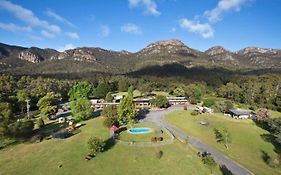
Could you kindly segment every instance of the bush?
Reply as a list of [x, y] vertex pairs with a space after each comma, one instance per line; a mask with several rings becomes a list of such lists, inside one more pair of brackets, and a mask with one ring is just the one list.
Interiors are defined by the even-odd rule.
[[159, 150], [161, 151], [157, 151], [156, 154], [156, 158], [160, 159], [163, 155], [163, 151]]
[[40, 118], [38, 118], [36, 122], [36, 126], [39, 128], [43, 128], [41, 127], [45, 126], [44, 120], [43, 120], [41, 116]]
[[94, 156], [98, 156], [96, 155], [104, 150], [104, 148], [105, 144], [104, 143], [101, 139], [94, 137], [90, 137], [90, 138], [87, 143], [88, 144], [89, 154], [89, 155]]
[[192, 111], [191, 114], [192, 116], [196, 116], [200, 113], [197, 111]]
[[206, 99], [204, 100], [203, 101], [203, 105], [207, 107], [210, 107], [214, 105], [215, 104], [215, 100], [213, 99]]

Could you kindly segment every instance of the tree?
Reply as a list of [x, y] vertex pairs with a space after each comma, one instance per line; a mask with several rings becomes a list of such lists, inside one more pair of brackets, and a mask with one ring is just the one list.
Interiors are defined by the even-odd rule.
[[5, 102], [0, 102], [0, 121], [3, 120], [8, 121], [12, 119], [12, 112], [11, 105], [9, 103]]
[[78, 99], [75, 101], [70, 102], [70, 106], [72, 115], [77, 121], [86, 120], [93, 116], [93, 109], [92, 109], [90, 101], [88, 99], [80, 98], [82, 99]]
[[119, 92], [123, 92], [127, 90], [129, 86], [129, 83], [127, 78], [124, 77], [122, 78], [118, 81], [118, 90]]
[[134, 103], [133, 104], [132, 88], [129, 88], [128, 90], [128, 94], [122, 99], [120, 104], [119, 105], [117, 109], [118, 115], [118, 122], [122, 125], [128, 124], [133, 124], [134, 120], [135, 116], [136, 118], [137, 112]]
[[212, 173], [213, 173], [213, 169], [217, 166], [217, 164], [213, 158], [210, 154], [205, 152], [205, 153], [202, 154], [202, 162], [210, 168], [211, 172]]
[[118, 115], [117, 112], [116, 106], [112, 105], [104, 107], [103, 111], [102, 112], [102, 116], [106, 117], [105, 118], [104, 122], [104, 126], [108, 127], [108, 128], [115, 124], [118, 124], [117, 115]]
[[229, 147], [228, 145], [231, 141], [231, 139], [229, 131], [225, 128], [221, 131], [220, 131], [216, 128], [215, 127], [214, 132], [215, 136], [218, 143], [223, 143], [225, 146], [227, 150]]
[[161, 95], [157, 95], [154, 99], [151, 100], [151, 104], [159, 108], [167, 108], [169, 104], [167, 98], [165, 96]]
[[179, 87], [178, 87], [174, 89], [172, 93], [173, 95], [177, 96], [181, 96], [181, 97], [185, 96], [185, 92], [183, 88]]
[[81, 98], [88, 98], [91, 94], [93, 92], [93, 88], [91, 84], [89, 82], [85, 81], [81, 81], [79, 82], [71, 88], [71, 89], [68, 94], [69, 96], [69, 101], [73, 101], [78, 99]]
[[105, 96], [106, 96], [109, 91], [110, 93], [110, 88], [109, 84], [104, 81], [100, 81], [94, 92], [94, 96], [97, 98], [105, 98]]
[[23, 90], [19, 90], [16, 95], [16, 97], [18, 101], [21, 111], [22, 114], [24, 110], [23, 110], [26, 104], [26, 101], [28, 98], [27, 92]]
[[269, 111], [268, 110], [264, 108], [260, 108], [260, 110], [259, 108], [256, 114], [256, 119], [258, 122], [262, 122], [267, 121], [270, 117]]
[[97, 156], [98, 154], [99, 153], [103, 151], [104, 149], [105, 144], [104, 144], [102, 140], [98, 138], [92, 136], [92, 138], [91, 136], [87, 143], [89, 152], [89, 155], [93, 156]]
[[105, 101], [108, 102], [113, 102], [114, 99], [111, 92], [108, 92], [105, 98]]
[[44, 119], [43, 121], [42, 117], [38, 118], [36, 121], [36, 126], [39, 128], [43, 128], [41, 127], [45, 126]]
[[8, 125], [8, 134], [14, 137], [27, 137], [31, 136], [31, 135], [33, 131], [34, 126], [34, 122], [31, 120], [22, 120], [24, 121], [19, 121], [12, 123]]
[[55, 94], [54, 92], [50, 92], [48, 93], [38, 101], [37, 105], [39, 109], [41, 117], [45, 118], [45, 117], [50, 119], [54, 118], [55, 115], [57, 111], [57, 104], [61, 99], [61, 95], [59, 94]]

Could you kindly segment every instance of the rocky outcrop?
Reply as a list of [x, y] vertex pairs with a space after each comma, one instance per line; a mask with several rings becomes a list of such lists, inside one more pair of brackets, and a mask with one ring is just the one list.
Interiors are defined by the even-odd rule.
[[91, 50], [83, 48], [76, 48], [78, 49], [73, 49], [67, 50], [58, 54], [59, 55], [52, 56], [51, 59], [57, 59], [61, 60], [62, 59], [71, 58], [77, 61], [86, 61], [93, 62], [97, 60], [96, 57], [95, 57], [93, 52], [91, 52]]
[[27, 50], [20, 52], [18, 55], [18, 57], [19, 59], [29, 61], [27, 62], [37, 63], [43, 60], [43, 58], [39, 55], [34, 53], [29, 50]]
[[162, 55], [166, 54], [170, 55], [177, 54], [187, 55], [192, 54], [196, 55], [200, 52], [199, 51], [192, 49], [188, 47], [183, 43], [179, 40], [172, 39], [174, 40], [166, 40], [158, 41], [148, 45], [148, 46], [141, 50], [137, 53], [137, 56], [145, 56], [157, 54], [162, 54]]

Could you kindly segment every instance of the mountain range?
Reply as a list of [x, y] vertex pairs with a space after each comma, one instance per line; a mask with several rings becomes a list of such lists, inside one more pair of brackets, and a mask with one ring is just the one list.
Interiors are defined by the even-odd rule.
[[177, 64], [186, 68], [200, 67], [211, 68], [220, 68], [232, 70], [247, 71], [262, 69], [277, 69], [281, 68], [281, 50], [278, 49], [251, 47], [244, 48], [236, 52], [232, 52], [221, 46], [214, 46], [203, 52], [189, 47], [179, 40], [172, 39], [174, 40], [168, 40], [158, 41], [150, 44], [146, 47], [137, 52], [133, 53], [126, 51], [115, 51], [91, 47], [82, 47], [66, 50], [62, 52], [52, 49], [43, 49], [35, 47], [27, 48], [0, 43], [0, 72], [11, 72], [23, 74], [65, 73], [100, 72], [116, 74], [116, 73], [120, 74], [132, 72], [155, 66], [163, 66], [171, 64]]

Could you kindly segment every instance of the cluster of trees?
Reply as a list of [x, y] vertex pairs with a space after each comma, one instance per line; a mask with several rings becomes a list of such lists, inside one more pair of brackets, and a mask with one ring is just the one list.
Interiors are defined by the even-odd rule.
[[238, 77], [230, 82], [218, 88], [217, 91], [218, 96], [233, 100], [242, 103], [244, 103], [261, 107], [265, 107], [271, 109], [281, 111], [281, 80], [280, 76], [266, 75], [261, 76], [248, 77]]
[[35, 78], [29, 76], [15, 77], [8, 75], [0, 75], [0, 137], [15, 137], [19, 138], [28, 137], [32, 134], [34, 126], [34, 122], [32, 119], [28, 119], [25, 113], [27, 109], [26, 106], [27, 106], [26, 101], [28, 99], [30, 100], [29, 104], [31, 110], [39, 109], [41, 116], [45, 118], [51, 118], [56, 110], [56, 103], [62, 99], [66, 99], [69, 88], [74, 82], [70, 80], [59, 80], [39, 77]]

